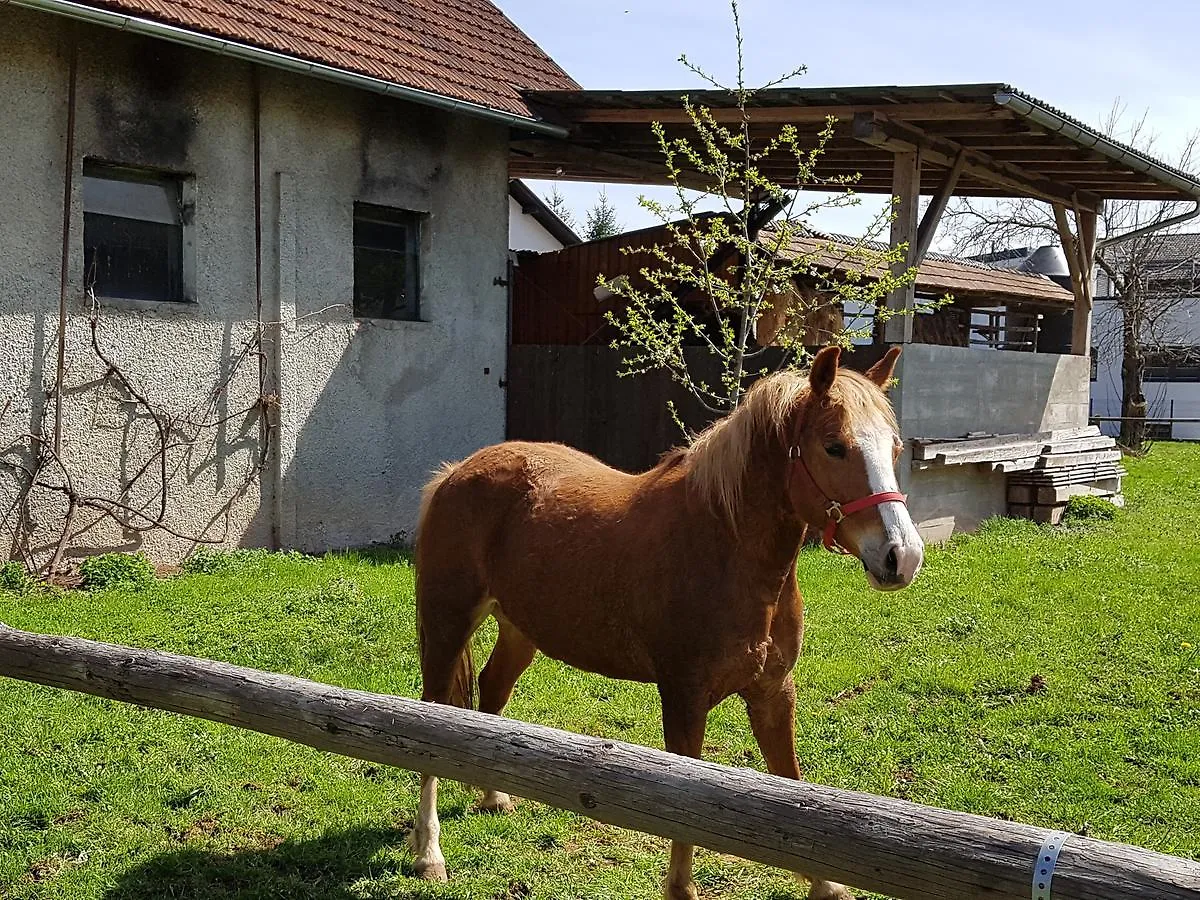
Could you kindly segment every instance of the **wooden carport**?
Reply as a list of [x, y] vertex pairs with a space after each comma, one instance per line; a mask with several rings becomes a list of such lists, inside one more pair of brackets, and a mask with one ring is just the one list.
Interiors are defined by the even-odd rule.
[[[1052, 204], [1071, 273], [1074, 298], [1073, 353], [1089, 353], [1094, 254], [1097, 238], [1097, 215], [1104, 200], [1194, 201], [1200, 211], [1200, 181], [1106, 136], [1041, 101], [1004, 84], [959, 85], [770, 89], [754, 94], [748, 113], [751, 135], [768, 138], [786, 123], [811, 132], [813, 146], [830, 116], [838, 122], [818, 169], [822, 177], [857, 176], [855, 191], [898, 197], [897, 216], [891, 227], [891, 244], [908, 243], [908, 259], [897, 268], [919, 265], [930, 246], [938, 223], [951, 196], [1032, 197]], [[742, 114], [725, 91], [560, 91], [527, 93], [525, 98], [544, 120], [566, 127], [568, 138], [513, 136], [510, 158], [511, 177], [655, 184], [669, 183], [650, 123], [661, 122], [669, 137], [690, 135], [692, 122], [680, 104], [682, 96], [710, 109], [719, 122], [738, 123]], [[912, 316], [897, 316], [888, 321], [885, 340], [896, 343], [912, 342]], [[822, 186], [787, 184], [795, 170], [782, 162], [763, 166], [766, 173], [782, 185], [817, 190]], [[911, 283], [888, 298], [891, 309], [912, 309], [916, 297]], [[698, 176], [683, 173], [684, 185], [704, 190]], [[921, 194], [933, 198], [923, 218], [918, 209]]]

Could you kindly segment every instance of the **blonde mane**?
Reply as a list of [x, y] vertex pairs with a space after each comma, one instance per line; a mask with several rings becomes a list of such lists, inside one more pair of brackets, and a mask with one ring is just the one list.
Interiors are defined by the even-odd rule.
[[[747, 393], [736, 411], [714, 423], [698, 436], [686, 452], [690, 465], [688, 481], [711, 508], [733, 522], [737, 521], [750, 458], [756, 440], [766, 439], [783, 449], [791, 439], [789, 428], [809, 395], [808, 374], [785, 370], [763, 378]], [[829, 411], [841, 410], [849, 427], [881, 415], [895, 433], [899, 431], [895, 414], [883, 391], [869, 379], [854, 370], [840, 369], [829, 392]]]

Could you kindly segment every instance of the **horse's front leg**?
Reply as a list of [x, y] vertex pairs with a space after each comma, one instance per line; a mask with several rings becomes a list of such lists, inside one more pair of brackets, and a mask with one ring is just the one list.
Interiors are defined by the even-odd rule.
[[[701, 756], [708, 710], [706, 701], [701, 692], [677, 689], [659, 685], [663, 714], [664, 743], [667, 751], [681, 755], [696, 758]], [[672, 842], [668, 872], [664, 888], [664, 900], [697, 900], [697, 893], [692, 879], [693, 845]]]
[[[741, 694], [746, 702], [752, 731], [763, 755], [769, 772], [777, 776], [800, 780], [800, 772], [795, 750], [795, 690], [792, 676], [789, 671], [780, 681], [772, 680], [765, 684], [759, 682]], [[796, 873], [798, 878], [812, 882], [808, 900], [853, 900], [853, 896], [846, 887], [838, 883], [811, 879], [800, 873]]]

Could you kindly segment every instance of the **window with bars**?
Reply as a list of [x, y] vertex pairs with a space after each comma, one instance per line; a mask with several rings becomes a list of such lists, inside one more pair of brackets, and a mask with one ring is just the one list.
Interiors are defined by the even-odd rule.
[[364, 203], [355, 203], [353, 235], [354, 265], [354, 313], [355, 317], [401, 320], [420, 320], [419, 278], [421, 213]]
[[184, 182], [183, 178], [142, 169], [124, 167], [90, 161], [84, 163], [83, 184], [85, 285], [99, 297], [149, 301], [184, 302], [189, 300], [185, 288], [185, 222], [183, 198]]

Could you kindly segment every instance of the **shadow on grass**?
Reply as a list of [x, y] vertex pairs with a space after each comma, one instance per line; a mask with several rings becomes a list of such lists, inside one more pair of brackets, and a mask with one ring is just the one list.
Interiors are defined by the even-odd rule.
[[404, 900], [433, 897], [438, 888], [413, 878], [409, 862], [399, 863], [394, 854], [379, 855], [379, 850], [403, 847], [406, 831], [392, 828], [358, 828], [328, 833], [318, 838], [283, 842], [273, 846], [224, 853], [198, 848], [184, 848], [160, 855], [128, 871], [104, 896], [106, 900], [160, 900], [164, 898], [184, 898], [196, 900], [360, 900], [387, 883], [386, 897]]

